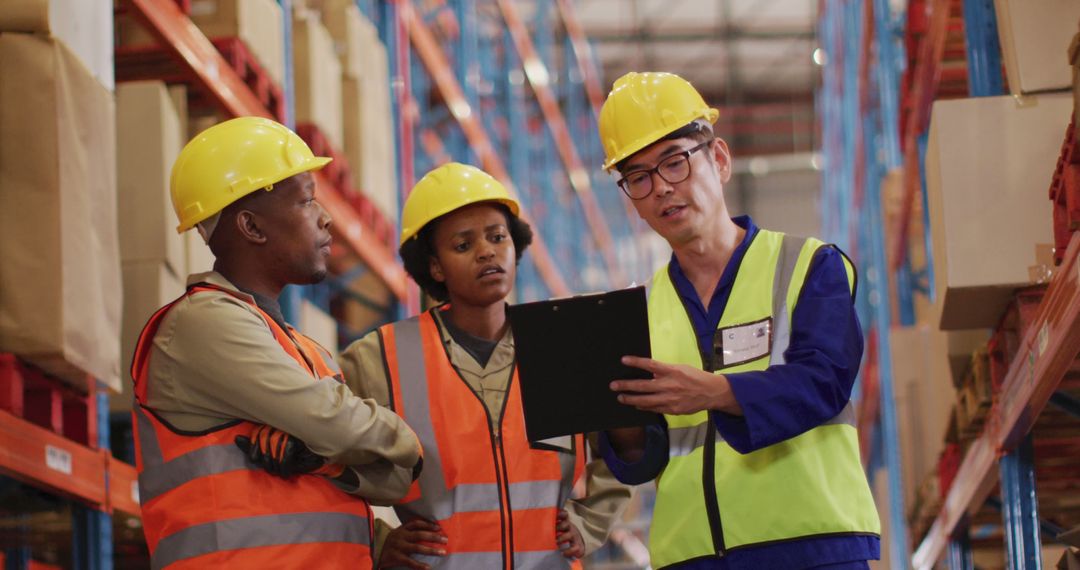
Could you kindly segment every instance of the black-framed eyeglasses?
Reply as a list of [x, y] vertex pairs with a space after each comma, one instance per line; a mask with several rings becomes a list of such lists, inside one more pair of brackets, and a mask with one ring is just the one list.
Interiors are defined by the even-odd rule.
[[627, 173], [616, 183], [631, 200], [642, 200], [651, 194], [654, 186], [652, 176], [654, 172], [669, 184], [675, 184], [685, 180], [691, 175], [690, 155], [699, 150], [709, 145], [714, 139], [710, 139], [701, 143], [696, 146], [665, 157], [654, 168], [635, 170]]

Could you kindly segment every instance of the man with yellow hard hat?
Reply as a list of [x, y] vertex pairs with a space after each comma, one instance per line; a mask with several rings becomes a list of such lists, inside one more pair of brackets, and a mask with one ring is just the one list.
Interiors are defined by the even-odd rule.
[[862, 466], [850, 395], [864, 346], [853, 302], [856, 284], [854, 266], [838, 248], [812, 238], [799, 238], [757, 227], [748, 216], [730, 217], [722, 191], [732, 172], [732, 157], [726, 143], [712, 132], [719, 111], [709, 107], [688, 81], [668, 73], [630, 73], [617, 80], [601, 111], [598, 128], [606, 153], [605, 169], [617, 171], [618, 183], [644, 221], [673, 247], [673, 257], [652, 278], [648, 302], [653, 359], [624, 357], [624, 363], [653, 373], [652, 380], [617, 380], [611, 386], [623, 403], [665, 415], [666, 426], [609, 431], [601, 441], [606, 461], [619, 480], [633, 485], [656, 479], [658, 489], [650, 535], [650, 550], [653, 568], [703, 569], [867, 569], [867, 560], [879, 558], [879, 522]]
[[371, 568], [371, 513], [367, 500], [387, 504], [404, 496], [416, 474], [420, 450], [416, 436], [397, 415], [352, 394], [328, 351], [284, 322], [277, 299], [284, 285], [317, 283], [326, 276], [330, 242], [330, 217], [316, 200], [313, 174], [331, 159], [316, 156], [294, 132], [271, 120], [244, 116], [209, 128], [184, 146], [172, 170], [170, 189], [181, 232], [197, 228], [216, 257], [214, 271], [188, 276], [186, 294], [154, 313], [140, 336], [133, 361], [137, 463], [143, 524], [154, 568], [176, 567], [293, 568], [336, 567]]

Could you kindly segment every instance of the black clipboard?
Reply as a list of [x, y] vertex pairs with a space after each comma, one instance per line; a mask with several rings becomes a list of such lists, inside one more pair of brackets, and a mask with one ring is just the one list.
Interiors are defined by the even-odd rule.
[[528, 439], [533, 442], [560, 436], [660, 423], [662, 416], [619, 403], [608, 383], [617, 379], [651, 379], [649, 372], [623, 365], [620, 360], [623, 355], [650, 357], [651, 353], [645, 291], [644, 286], [598, 294], [515, 305], [508, 308], [515, 347]]

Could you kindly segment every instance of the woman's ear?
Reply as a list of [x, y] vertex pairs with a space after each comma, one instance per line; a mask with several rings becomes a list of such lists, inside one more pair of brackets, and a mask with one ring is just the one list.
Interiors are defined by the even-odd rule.
[[445, 282], [445, 277], [441, 265], [436, 256], [429, 256], [429, 271], [431, 276], [436, 282], [443, 283]]

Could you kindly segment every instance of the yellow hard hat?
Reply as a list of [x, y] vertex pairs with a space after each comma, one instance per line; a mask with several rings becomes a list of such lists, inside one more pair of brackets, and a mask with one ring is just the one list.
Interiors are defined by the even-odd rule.
[[429, 172], [416, 183], [403, 206], [402, 213], [402, 228], [400, 240], [401, 245], [418, 234], [424, 226], [437, 218], [460, 208], [477, 202], [494, 201], [506, 205], [514, 216], [518, 216], [520, 211], [519, 203], [511, 197], [503, 184], [484, 171], [473, 166], [454, 162], [449, 162]]
[[179, 221], [178, 232], [184, 232], [221, 211], [236, 200], [259, 189], [271, 189], [273, 184], [300, 173], [319, 169], [330, 162], [332, 158], [316, 157], [306, 143], [290, 129], [272, 120], [259, 117], [239, 117], [210, 127], [191, 140], [181, 151], [171, 171], [170, 188], [173, 207]]
[[675, 131], [698, 119], [705, 118], [711, 125], [719, 116], [719, 111], [708, 106], [694, 87], [687, 81], [677, 75], [659, 72], [630, 72], [617, 79], [601, 109], [599, 120], [599, 133], [605, 152], [604, 170], [609, 170], [626, 158]]

